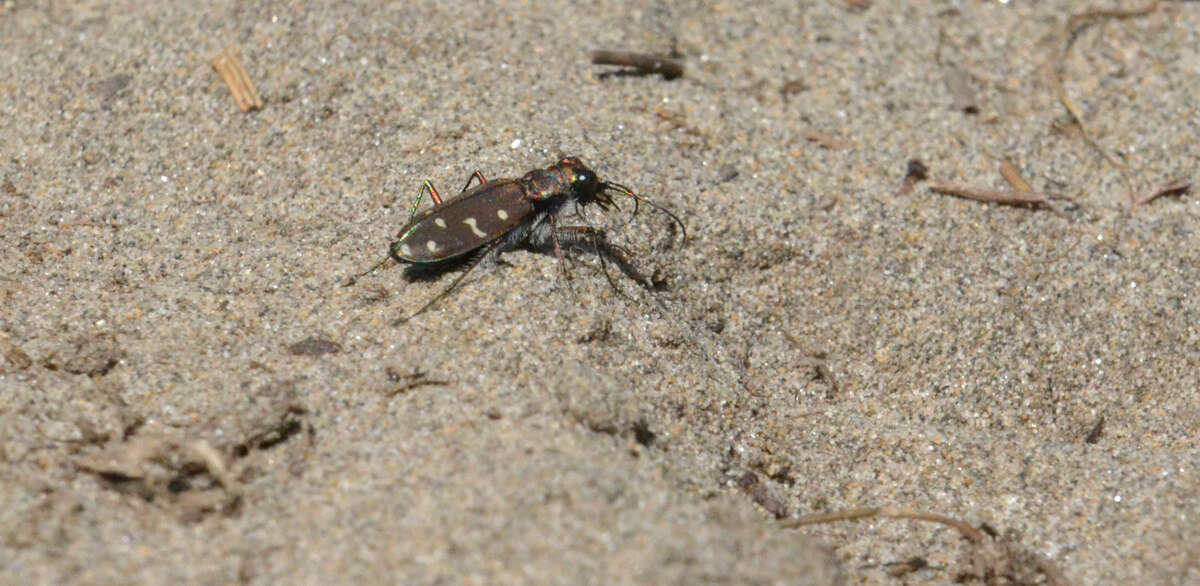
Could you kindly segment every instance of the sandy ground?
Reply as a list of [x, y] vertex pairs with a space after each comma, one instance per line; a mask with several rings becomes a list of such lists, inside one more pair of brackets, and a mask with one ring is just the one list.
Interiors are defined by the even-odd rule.
[[[746, 8], [741, 2], [628, 4], [548, 2], [355, 4], [0, 2], [0, 214], [3, 218], [0, 339], [0, 583], [845, 583], [916, 584], [1006, 580], [1089, 584], [1200, 583], [1200, 406], [1199, 199], [1194, 191], [1130, 207], [1130, 194], [1196, 175], [1200, 151], [1200, 2], [1163, 1], [1149, 16], [1083, 22], [1063, 52], [1068, 15], [1096, 8], [1133, 8], [1142, 2], [909, 1], [852, 10], [843, 1], [773, 1]], [[477, 268], [449, 298], [401, 327], [391, 325], [448, 286], [453, 273], [418, 280], [394, 265], [344, 285], [385, 254], [424, 178], [451, 194], [478, 168], [489, 178], [516, 176], [570, 154], [680, 215], [688, 229], [686, 246], [665, 215], [629, 206], [563, 222], [603, 225], [655, 285], [649, 290], [614, 271], [615, 291], [593, 255], [578, 250], [566, 264], [549, 254], [518, 250]], [[1042, 209], [981, 203], [902, 186], [909, 159], [923, 160], [932, 179], [984, 189], [1010, 189], [996, 169], [1007, 159], [1037, 191], [1063, 195]], [[608, 76], [586, 53], [597, 48], [681, 53], [686, 77]], [[944, 524], [880, 518], [787, 529], [787, 518], [864, 507], [892, 507], [949, 516], [981, 530], [972, 542]], [[242, 113], [209, 61], [236, 45], [265, 105]], [[1086, 133], [1055, 96], [1055, 69]]]

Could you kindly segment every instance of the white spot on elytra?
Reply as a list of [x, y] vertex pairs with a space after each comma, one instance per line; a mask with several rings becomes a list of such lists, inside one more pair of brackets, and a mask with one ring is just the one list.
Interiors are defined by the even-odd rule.
[[434, 223], [439, 227], [441, 228], [445, 228], [448, 226], [447, 225], [444, 219], [440, 217], [434, 219]]
[[399, 249], [402, 256], [411, 256], [411, 247], [407, 244], [401, 244]]
[[436, 252], [438, 248], [438, 246], [436, 242], [432, 240], [429, 240], [426, 245], [427, 249], [431, 252]]
[[498, 218], [502, 220], [507, 220], [509, 216], [507, 212], [502, 209], [500, 209], [496, 211]]
[[481, 238], [486, 236], [487, 234], [479, 229], [477, 226], [477, 222], [474, 217], [470, 217], [463, 220], [464, 224], [468, 225], [476, 236]]

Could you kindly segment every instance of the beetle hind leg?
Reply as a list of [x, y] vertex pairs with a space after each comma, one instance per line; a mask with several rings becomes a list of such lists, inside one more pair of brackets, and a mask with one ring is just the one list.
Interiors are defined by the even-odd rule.
[[[419, 193], [410, 210], [409, 223], [415, 217], [418, 206], [423, 197], [425, 192], [428, 191], [435, 207], [440, 206], [443, 200], [435, 186], [432, 184], [431, 180], [425, 180]], [[468, 179], [466, 184], [461, 191], [464, 192], [470, 188], [472, 180], [478, 180], [481, 185], [485, 184], [488, 182], [480, 170], [475, 170]]]
[[411, 320], [426, 311], [453, 292], [464, 279], [486, 258], [493, 256], [498, 252], [501, 241], [497, 241], [487, 246], [485, 250], [475, 256], [468, 261], [465, 267], [453, 280], [448, 287], [425, 303], [416, 311], [406, 317], [401, 317], [392, 322], [392, 326], [399, 326]]
[[368, 269], [349, 278], [342, 286], [345, 287], [353, 286], [359, 278], [363, 277], [373, 272], [381, 267], [394, 257], [390, 254], [384, 257]]
[[408, 221], [411, 222], [416, 215], [418, 207], [426, 191], [428, 191], [435, 207], [441, 204], [443, 200], [438, 192], [430, 180], [425, 180], [422, 187], [417, 196], [410, 209], [410, 216]]

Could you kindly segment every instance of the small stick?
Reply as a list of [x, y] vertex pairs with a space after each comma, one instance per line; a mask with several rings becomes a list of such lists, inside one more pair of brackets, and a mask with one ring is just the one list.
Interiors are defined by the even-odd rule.
[[[961, 520], [933, 513], [893, 507], [877, 507], [852, 509], [827, 513], [814, 514], [780, 521], [781, 526], [788, 529], [817, 524], [824, 524], [837, 521], [879, 518], [904, 519], [935, 522], [956, 529], [962, 536], [975, 545], [984, 545], [990, 535], [986, 531], [976, 528]], [[1060, 569], [1046, 557], [1034, 554], [1034, 563], [1046, 578], [1048, 585], [1066, 585], [1070, 583]]]
[[388, 397], [393, 397], [423, 386], [445, 386], [450, 384], [449, 381], [429, 379], [426, 372], [418, 370], [411, 373], [402, 375], [394, 372], [391, 368], [387, 368], [388, 377], [402, 383], [398, 386], [385, 393]]
[[1102, 436], [1105, 423], [1105, 417], [1101, 414], [1095, 423], [1085, 437], [1084, 442], [1090, 444], [1096, 444]]
[[1150, 0], [1146, 5], [1140, 8], [1125, 10], [1115, 10], [1099, 9], [1071, 15], [1066, 26], [1066, 32], [1068, 36], [1068, 43], [1073, 42], [1075, 35], [1085, 26], [1094, 20], [1107, 19], [1122, 20], [1149, 15], [1157, 9], [1160, 0]]
[[683, 129], [687, 134], [698, 137], [706, 137], [707, 135], [702, 131], [688, 124], [684, 119], [682, 115], [671, 112], [661, 107], [656, 107], [653, 113], [661, 119], [672, 124], [674, 129]]
[[612, 65], [630, 68], [621, 72], [625, 74], [648, 75], [658, 74], [668, 81], [684, 76], [684, 66], [681, 61], [663, 56], [651, 54], [619, 51], [596, 50], [591, 52], [592, 65]]
[[797, 79], [786, 82], [782, 85], [779, 91], [785, 103], [788, 99], [788, 96], [794, 94], [801, 93], [810, 89], [807, 83], [802, 79]]
[[937, 193], [959, 197], [969, 200], [1007, 205], [1022, 206], [1048, 207], [1050, 199], [1069, 199], [1062, 195], [1045, 192], [1040, 192], [1016, 190], [1001, 190], [979, 189], [968, 186], [932, 182], [929, 186], [931, 190]]
[[839, 139], [830, 134], [824, 132], [813, 128], [808, 128], [803, 131], [804, 138], [808, 141], [819, 145], [831, 151], [840, 151], [845, 148], [845, 144]]
[[1001, 175], [1009, 184], [1012, 188], [1018, 191], [1033, 192], [1032, 187], [1024, 180], [1016, 166], [1007, 160], [1001, 159], [1000, 164], [999, 171]]
[[1087, 145], [1118, 170], [1122, 179], [1129, 189], [1128, 197], [1133, 204], [1135, 188], [1129, 176], [1129, 168], [1100, 146], [1091, 135], [1077, 106], [1070, 100], [1062, 83], [1065, 58], [1070, 51], [1079, 31], [1087, 25], [1102, 19], [1124, 20], [1149, 15], [1158, 8], [1159, 0], [1150, 0], [1146, 5], [1140, 8], [1128, 10], [1095, 10], [1071, 15], [1059, 36], [1059, 53], [1054, 56], [1051, 71], [1051, 80], [1056, 97], [1079, 128], [1081, 136]]
[[239, 108], [244, 112], [261, 109], [263, 104], [258, 91], [249, 76], [237, 55], [232, 48], [227, 48], [221, 55], [214, 59], [211, 63], [214, 68], [220, 75], [232, 94]]
[[808, 525], [829, 523], [834, 521], [879, 518], [910, 519], [935, 522], [957, 529], [965, 538], [974, 543], [983, 543], [988, 535], [981, 530], [962, 521], [937, 514], [890, 507], [874, 507], [872, 508], [860, 508], [824, 513], [813, 514], [785, 520], [780, 523], [783, 528], [797, 528]]
[[1181, 195], [1191, 189], [1192, 185], [1191, 180], [1180, 178], [1150, 189], [1133, 200], [1133, 206], [1139, 206], [1147, 204], [1160, 197], [1170, 195]]

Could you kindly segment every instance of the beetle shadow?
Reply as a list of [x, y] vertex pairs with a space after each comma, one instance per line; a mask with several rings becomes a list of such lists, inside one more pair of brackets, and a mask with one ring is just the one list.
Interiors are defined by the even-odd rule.
[[435, 263], [414, 264], [404, 263], [403, 277], [410, 282], [430, 282], [438, 280], [447, 274], [468, 269], [479, 260], [476, 255], [466, 255], [461, 257]]
[[[608, 264], [614, 265], [626, 277], [645, 289], [654, 291], [666, 289], [664, 280], [648, 277], [628, 259], [633, 254], [624, 247], [608, 242], [600, 231], [593, 236], [586, 237], [570, 233], [560, 234], [560, 245], [564, 256], [562, 261], [573, 265], [575, 254], [594, 255], [599, 259], [601, 271], [614, 289], [623, 297], [630, 298], [616, 282], [608, 269]], [[436, 263], [404, 265], [403, 276], [408, 282], [432, 282], [440, 280], [448, 274], [471, 271], [481, 264], [512, 266], [502, 258], [505, 252], [521, 250], [558, 260], [553, 241], [539, 243], [525, 242], [497, 252], [485, 250], [454, 259]], [[486, 258], [489, 254], [493, 255], [490, 261]]]
[[[632, 299], [616, 282], [608, 269], [609, 263], [616, 266], [620, 272], [646, 290], [654, 291], [663, 289], [664, 283], [647, 277], [629, 259], [631, 252], [624, 247], [608, 242], [603, 236], [603, 232], [598, 232], [595, 237], [580, 237], [574, 234], [560, 235], [560, 244], [564, 257], [563, 262], [573, 263], [573, 254], [582, 254], [595, 255], [600, 261], [600, 268], [609, 283], [618, 294], [628, 299]], [[558, 257], [553, 242], [548, 242], [535, 244], [527, 242], [518, 247], [520, 249], [554, 258]]]

